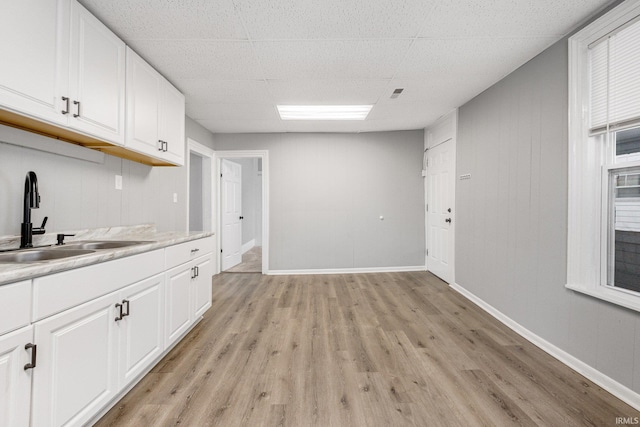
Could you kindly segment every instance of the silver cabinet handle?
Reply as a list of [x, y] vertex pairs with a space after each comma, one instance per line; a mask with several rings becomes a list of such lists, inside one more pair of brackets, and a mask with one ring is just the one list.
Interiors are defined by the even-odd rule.
[[77, 114], [73, 114], [74, 119], [75, 118], [80, 117], [80, 101], [73, 101], [73, 104], [77, 106]]
[[66, 102], [66, 109], [61, 110], [62, 114], [64, 115], [69, 113], [69, 98], [64, 96], [63, 95], [62, 100]]
[[36, 367], [37, 349], [37, 345], [35, 344], [29, 343], [25, 345], [25, 350], [27, 350], [31, 349], [31, 363], [28, 363], [24, 365], [24, 370], [32, 369]]

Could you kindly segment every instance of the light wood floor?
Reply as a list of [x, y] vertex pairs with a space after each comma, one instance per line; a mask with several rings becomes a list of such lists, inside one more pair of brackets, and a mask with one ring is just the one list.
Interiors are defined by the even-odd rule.
[[99, 422], [98, 426], [443, 426], [616, 426], [616, 417], [640, 417], [640, 413], [525, 341], [427, 272], [315, 276], [262, 276], [258, 274], [220, 274], [213, 278], [213, 307], [206, 313], [202, 322]]
[[262, 273], [262, 246], [255, 246], [242, 255], [242, 259], [241, 263], [225, 271], [231, 273]]

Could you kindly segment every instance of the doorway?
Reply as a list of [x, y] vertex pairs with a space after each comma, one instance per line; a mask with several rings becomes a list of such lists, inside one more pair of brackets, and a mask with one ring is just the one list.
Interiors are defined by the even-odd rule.
[[188, 153], [187, 166], [189, 179], [187, 189], [187, 198], [188, 202], [187, 206], [188, 214], [187, 231], [203, 231], [212, 232], [214, 225], [214, 200], [213, 193], [214, 183], [213, 179], [214, 159], [214, 151], [192, 139], [187, 138]]
[[456, 153], [457, 110], [439, 120], [425, 132], [425, 195], [426, 247], [425, 260], [427, 270], [439, 277], [446, 282], [451, 284], [455, 282], [454, 276], [455, 212]]
[[218, 229], [219, 261], [220, 271], [235, 273], [257, 272], [267, 274], [268, 268], [268, 151], [218, 151], [216, 155], [218, 171], [216, 175], [219, 198], [218, 203]]

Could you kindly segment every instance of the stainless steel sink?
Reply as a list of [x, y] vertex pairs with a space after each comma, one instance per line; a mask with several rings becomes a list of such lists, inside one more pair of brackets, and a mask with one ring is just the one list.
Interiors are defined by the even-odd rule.
[[88, 249], [92, 250], [111, 249], [121, 248], [125, 247], [138, 245], [148, 243], [152, 243], [149, 241], [84, 241], [80, 242], [65, 244], [57, 247], [56, 249], [64, 250], [73, 249]]
[[7, 253], [0, 254], [0, 263], [28, 263], [73, 257], [88, 254], [95, 252], [94, 250], [84, 249], [55, 250], [49, 249], [39, 249], [37, 250], [25, 250], [17, 252]]

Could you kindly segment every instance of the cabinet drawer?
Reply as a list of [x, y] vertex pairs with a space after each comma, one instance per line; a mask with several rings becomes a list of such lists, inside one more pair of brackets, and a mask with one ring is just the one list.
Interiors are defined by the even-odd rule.
[[27, 325], [30, 323], [31, 313], [31, 280], [23, 281], [0, 286], [0, 299], [3, 308], [0, 311], [0, 335]]
[[165, 250], [165, 268], [167, 270], [195, 259], [203, 255], [213, 252], [214, 246], [214, 239], [212, 235], [208, 237], [168, 247]]
[[34, 296], [33, 321], [36, 321], [106, 294], [120, 289], [128, 285], [159, 273], [163, 271], [163, 250], [159, 249], [154, 251], [143, 253], [98, 264], [34, 279]]

